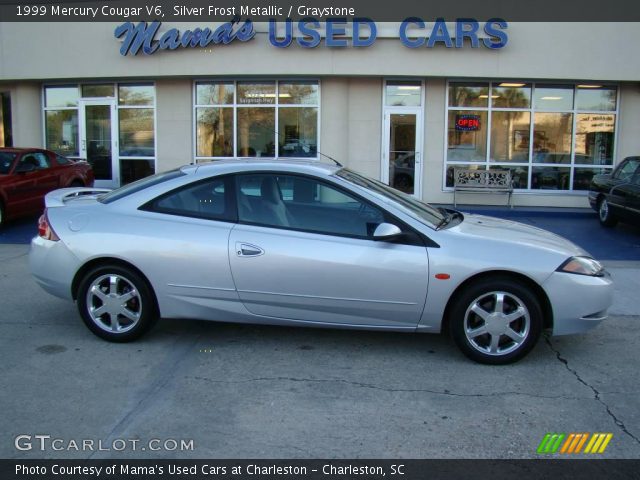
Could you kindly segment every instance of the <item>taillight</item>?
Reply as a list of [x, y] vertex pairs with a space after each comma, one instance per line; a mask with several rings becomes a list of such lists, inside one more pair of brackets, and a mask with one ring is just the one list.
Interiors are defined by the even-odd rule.
[[40, 217], [38, 221], [38, 235], [42, 238], [52, 241], [59, 241], [60, 239], [52, 228], [48, 220], [46, 208], [44, 212]]

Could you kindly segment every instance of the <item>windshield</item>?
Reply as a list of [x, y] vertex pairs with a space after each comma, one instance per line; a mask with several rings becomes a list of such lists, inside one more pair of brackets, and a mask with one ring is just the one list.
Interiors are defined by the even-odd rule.
[[380, 195], [398, 204], [411, 212], [419, 219], [424, 220], [432, 226], [440, 226], [446, 217], [441, 211], [430, 205], [419, 200], [412, 196], [399, 191], [383, 183], [361, 175], [345, 168], [343, 168], [336, 173], [337, 176], [359, 186], [363, 187]]
[[126, 185], [100, 196], [98, 201], [107, 204], [135, 193], [139, 191], [178, 177], [185, 174], [179, 169], [169, 171], [146, 177]]
[[0, 152], [0, 174], [8, 174], [11, 168], [13, 162], [16, 157], [16, 153]]

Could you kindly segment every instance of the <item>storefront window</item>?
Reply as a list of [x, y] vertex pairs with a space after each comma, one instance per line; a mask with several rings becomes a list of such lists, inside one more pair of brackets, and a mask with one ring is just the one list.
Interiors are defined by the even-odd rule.
[[420, 106], [422, 102], [422, 82], [400, 81], [387, 80], [385, 84], [385, 106]]
[[204, 157], [233, 157], [233, 108], [217, 108], [200, 108], [196, 109], [197, 119], [197, 156]]
[[140, 179], [154, 174], [155, 172], [154, 160], [146, 159], [120, 159], [120, 170], [121, 184], [124, 185]]
[[49, 108], [60, 107], [77, 107], [79, 95], [78, 94], [78, 86], [58, 86], [54, 87], [49, 87], [45, 89], [45, 106]]
[[196, 85], [196, 104], [201, 105], [217, 105], [234, 104], [234, 92], [235, 88], [234, 83], [220, 82], [218, 83], [205, 83]]
[[155, 89], [153, 85], [119, 85], [118, 92], [118, 102], [120, 106], [154, 105]]
[[279, 85], [278, 102], [281, 104], [293, 104], [318, 105], [318, 86], [317, 82], [280, 82]]
[[613, 165], [613, 159], [614, 132], [615, 124], [615, 115], [611, 114], [578, 114], [576, 122], [576, 145], [575, 143], [576, 156], [575, 163], [580, 164], [603, 165]]
[[616, 111], [617, 89], [615, 88], [603, 88], [602, 86], [594, 85], [578, 85], [576, 91], [576, 109], [583, 111]]
[[534, 166], [532, 172], [531, 189], [548, 190], [569, 190], [570, 182], [570, 168], [562, 167], [545, 167]]
[[450, 161], [478, 162], [486, 160], [487, 130], [487, 112], [483, 111], [469, 110], [470, 111], [450, 111], [448, 115], [448, 146], [447, 159]]
[[139, 108], [131, 109], [122, 107], [119, 111], [119, 128], [120, 150], [120, 156], [154, 156], [154, 128], [153, 109], [147, 108]]
[[528, 162], [529, 150], [530, 113], [527, 111], [494, 111], [492, 115], [491, 142], [491, 149], [490, 160], [494, 162]]
[[[453, 186], [453, 167], [485, 169], [510, 168], [516, 188], [526, 190], [586, 190], [594, 173], [609, 172], [613, 165], [617, 99], [617, 88], [613, 86], [553, 84], [533, 84], [529, 82], [504, 81], [500, 82], [450, 82], [448, 88], [448, 126], [445, 187]], [[490, 129], [484, 128], [489, 121]]]
[[281, 157], [317, 157], [317, 144], [316, 146], [318, 120], [317, 115], [317, 108], [280, 108], [278, 117], [279, 139], [279, 151]]
[[82, 96], [83, 98], [100, 97], [114, 97], [114, 84], [88, 84], [81, 86]]
[[238, 82], [238, 104], [248, 105], [257, 104], [275, 104], [275, 82], [258, 83], [254, 82]]
[[493, 87], [491, 99], [493, 108], [529, 108], [531, 99], [531, 85], [529, 84], [513, 82], [504, 82], [498, 84]]
[[534, 90], [534, 96], [535, 108], [538, 110], [550, 110], [554, 111], [563, 110], [573, 110], [573, 95], [574, 91], [573, 86], [567, 85], [548, 85], [542, 84], [536, 86]]
[[567, 164], [571, 163], [572, 123], [574, 115], [566, 113], [535, 113], [534, 118], [533, 145], [533, 163]]
[[317, 81], [205, 81], [196, 83], [194, 112], [196, 136], [196, 160], [231, 157], [276, 157], [317, 158], [319, 86]]
[[79, 153], [77, 141], [78, 137], [78, 110], [47, 110], [45, 117], [46, 143], [46, 148], [68, 157], [77, 157]]
[[449, 106], [454, 107], [487, 107], [489, 95], [489, 83], [472, 83], [456, 82], [449, 84]]
[[275, 157], [275, 152], [274, 136], [275, 128], [275, 109], [266, 107], [248, 107], [238, 109], [238, 155], [242, 157]]

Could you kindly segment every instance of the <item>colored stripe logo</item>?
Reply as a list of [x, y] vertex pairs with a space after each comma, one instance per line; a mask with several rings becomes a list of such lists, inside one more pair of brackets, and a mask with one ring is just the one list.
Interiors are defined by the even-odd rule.
[[547, 433], [543, 438], [537, 449], [537, 454], [553, 454], [557, 453], [564, 454], [577, 454], [581, 453], [588, 454], [603, 454], [614, 435], [611, 433], [571, 433], [567, 434], [563, 433]]

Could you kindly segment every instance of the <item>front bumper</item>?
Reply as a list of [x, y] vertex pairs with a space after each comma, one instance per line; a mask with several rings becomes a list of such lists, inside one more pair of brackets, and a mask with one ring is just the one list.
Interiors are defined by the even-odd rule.
[[600, 277], [596, 277], [560, 272], [554, 272], [543, 285], [551, 304], [553, 312], [553, 335], [577, 334], [585, 332], [595, 327], [608, 317], [608, 310], [613, 302], [613, 283], [608, 273]]
[[597, 205], [597, 200], [598, 194], [597, 192], [589, 191], [588, 196], [589, 203], [592, 209], [596, 210], [596, 212], [598, 208]]
[[32, 239], [29, 255], [29, 268], [31, 273], [36, 281], [44, 290], [53, 295], [62, 298], [71, 300], [72, 296], [71, 287], [74, 276], [80, 266], [80, 262], [76, 256], [72, 254], [63, 241], [50, 241], [37, 236]]

